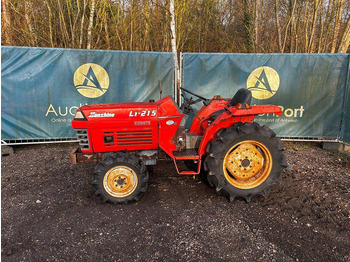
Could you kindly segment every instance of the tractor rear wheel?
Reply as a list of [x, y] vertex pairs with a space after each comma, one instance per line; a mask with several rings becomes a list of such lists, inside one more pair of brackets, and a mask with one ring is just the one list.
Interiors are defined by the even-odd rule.
[[93, 175], [93, 184], [96, 194], [102, 198], [104, 202], [108, 202], [116, 204], [122, 203], [126, 204], [132, 201], [139, 200], [147, 188], [149, 176], [145, 165], [134, 156], [133, 156], [119, 152], [112, 156], [107, 157], [95, 167], [95, 171]]
[[232, 201], [237, 197], [242, 197], [249, 203], [254, 196], [261, 195], [266, 197], [271, 186], [280, 183], [282, 169], [287, 166], [284, 154], [282, 153], [284, 147], [280, 139], [276, 138], [274, 132], [265, 126], [261, 126], [256, 123], [238, 123], [226, 129], [221, 129], [218, 133], [216, 139], [209, 143], [207, 150], [206, 167], [208, 171], [207, 177], [208, 181], [216, 190], [220, 194], [227, 196]]

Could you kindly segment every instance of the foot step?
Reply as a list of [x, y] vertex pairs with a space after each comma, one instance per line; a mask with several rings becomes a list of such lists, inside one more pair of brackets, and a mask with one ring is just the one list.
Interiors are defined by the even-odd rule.
[[187, 150], [177, 151], [173, 151], [173, 156], [174, 154], [175, 159], [182, 160], [187, 160], [185, 159], [194, 160], [199, 159], [198, 151], [195, 149], [185, 149]]

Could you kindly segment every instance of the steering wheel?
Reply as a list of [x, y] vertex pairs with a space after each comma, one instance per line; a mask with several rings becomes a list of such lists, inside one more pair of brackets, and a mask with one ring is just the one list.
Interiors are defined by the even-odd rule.
[[182, 89], [183, 91], [193, 95], [199, 98], [199, 101], [204, 100], [202, 101], [207, 101], [208, 99], [197, 94], [184, 88], [180, 87], [181, 91]]
[[[181, 87], [179, 88], [183, 91], [185, 91], [181, 93], [181, 95], [184, 99], [184, 103], [181, 105], [181, 109], [183, 110], [185, 114], [187, 114], [191, 111], [193, 111], [195, 114], [195, 110], [190, 106], [197, 103], [203, 101], [204, 106], [208, 105], [210, 100], [195, 93]], [[192, 97], [188, 98], [187, 99], [186, 93], [189, 93], [199, 98], [197, 100], [193, 100]]]

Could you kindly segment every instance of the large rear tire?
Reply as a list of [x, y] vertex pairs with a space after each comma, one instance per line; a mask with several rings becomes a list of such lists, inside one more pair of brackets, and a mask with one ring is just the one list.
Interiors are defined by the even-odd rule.
[[206, 169], [209, 171], [207, 175], [208, 182], [215, 188], [218, 193], [227, 196], [232, 201], [237, 197], [242, 197], [249, 203], [254, 196], [261, 195], [266, 197], [271, 186], [281, 182], [281, 173], [283, 168], [287, 167], [285, 157], [283, 153], [284, 147], [280, 139], [276, 138], [274, 132], [265, 126], [261, 126], [256, 123], [237, 123], [233, 126], [219, 131], [216, 139], [209, 143], [207, 148]]
[[121, 203], [126, 204], [130, 202], [139, 200], [147, 188], [149, 176], [148, 172], [144, 164], [134, 156], [123, 153], [119, 152], [112, 156], [107, 157], [95, 167], [95, 171], [93, 175], [93, 184], [96, 194], [102, 198], [104, 202], [108, 202], [116, 204], [120, 204]]

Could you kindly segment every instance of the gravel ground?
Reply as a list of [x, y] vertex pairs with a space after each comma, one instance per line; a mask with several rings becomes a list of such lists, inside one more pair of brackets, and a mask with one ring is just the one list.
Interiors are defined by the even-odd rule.
[[16, 147], [14, 155], [2, 157], [1, 183], [2, 211], [1, 221], [2, 251], [2, 261], [213, 261], [350, 261], [350, 155], [331, 153], [321, 149], [318, 144], [308, 143], [288, 143], [286, 153], [289, 168], [283, 172], [282, 185], [273, 187], [267, 198], [255, 198], [248, 204], [239, 199], [232, 202], [217, 194], [198, 178], [177, 175], [172, 162], [160, 161], [151, 172], [148, 190], [140, 201], [127, 205], [104, 204], [94, 193], [91, 181], [94, 164], [85, 164], [71, 165], [68, 156], [73, 144], [49, 145], [37, 145]]

